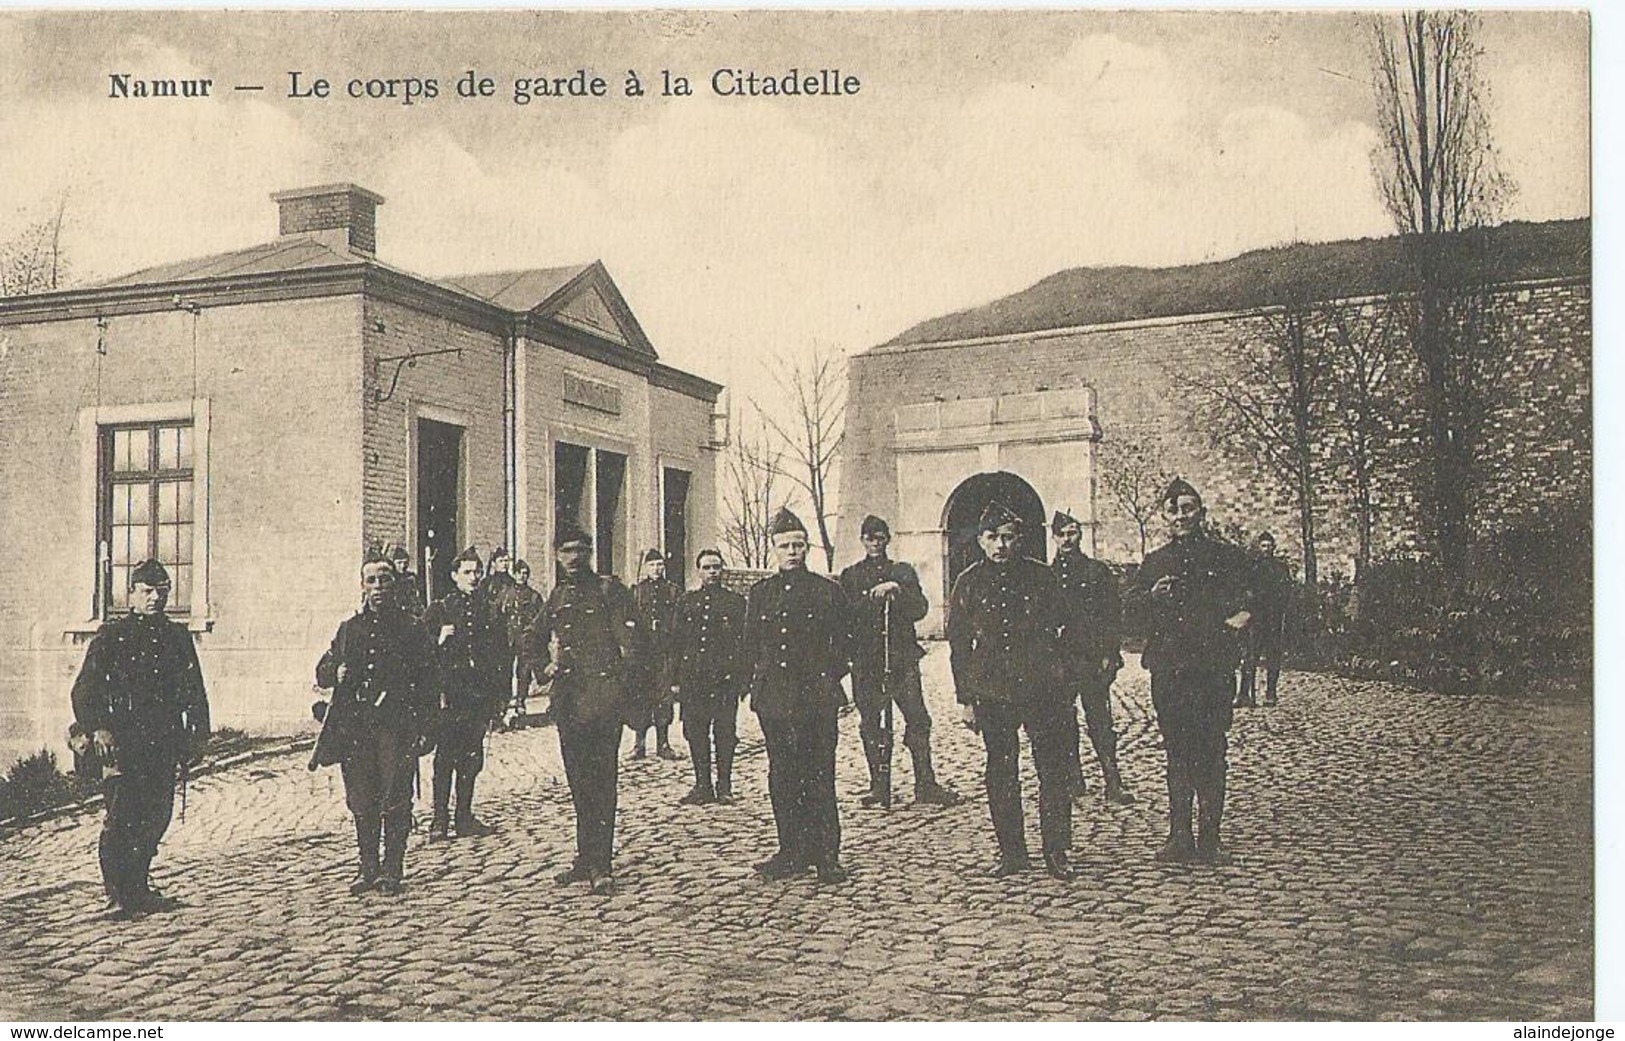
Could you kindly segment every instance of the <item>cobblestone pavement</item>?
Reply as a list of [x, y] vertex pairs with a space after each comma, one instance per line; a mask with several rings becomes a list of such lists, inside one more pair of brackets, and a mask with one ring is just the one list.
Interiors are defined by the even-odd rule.
[[[94, 861], [98, 821], [88, 814], [34, 827], [0, 843], [0, 1018], [180, 1019], [1259, 1019], [1584, 1019], [1592, 1016], [1591, 717], [1587, 704], [1467, 700], [1327, 677], [1288, 674], [1281, 707], [1237, 712], [1226, 835], [1237, 861], [1227, 868], [1167, 867], [1151, 860], [1165, 833], [1166, 798], [1146, 676], [1131, 661], [1115, 690], [1125, 773], [1141, 804], [1108, 809], [1096, 783], [1076, 817], [1078, 880], [1063, 884], [1038, 873], [995, 881], [979, 740], [957, 724], [940, 644], [925, 660], [940, 774], [970, 799], [957, 808], [862, 810], [854, 798], [864, 775], [855, 715], [843, 720], [839, 763], [847, 885], [756, 881], [749, 865], [772, 852], [773, 832], [759, 732], [746, 711], [735, 807], [677, 806], [689, 782], [688, 763], [623, 762], [615, 896], [558, 890], [549, 877], [570, 859], [573, 824], [553, 729], [495, 735], [479, 801], [499, 834], [430, 848], [415, 836], [402, 897], [348, 897], [353, 841], [335, 772], [307, 773], [300, 755], [268, 760], [200, 780], [164, 843], [154, 875], [185, 907], [129, 924], [105, 920]], [[1036, 848], [1035, 780], [1023, 754], [1029, 832]], [[912, 782], [900, 748], [899, 792]]]

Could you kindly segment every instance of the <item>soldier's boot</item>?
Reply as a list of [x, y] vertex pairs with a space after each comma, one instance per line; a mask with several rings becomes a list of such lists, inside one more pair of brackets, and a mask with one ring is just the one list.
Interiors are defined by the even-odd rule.
[[451, 798], [452, 778], [451, 771], [439, 768], [437, 751], [437, 763], [433, 774], [431, 802], [432, 808], [428, 839], [431, 843], [447, 841], [449, 835], [450, 815], [449, 806]]
[[953, 806], [962, 801], [958, 793], [938, 781], [935, 774], [928, 740], [920, 740], [910, 735], [909, 748], [915, 773], [915, 802], [930, 805]]
[[477, 773], [460, 773], [457, 780], [455, 827], [458, 837], [476, 837], [491, 834], [496, 830], [475, 817], [472, 808]]
[[636, 731], [634, 747], [632, 757], [635, 760], [640, 760], [647, 757], [647, 736], [649, 728], [641, 728]]
[[359, 866], [357, 874], [350, 884], [349, 891], [352, 895], [361, 895], [377, 886], [380, 875], [379, 849], [381, 822], [376, 816], [356, 816], [355, 823], [359, 854]]
[[1188, 863], [1195, 855], [1191, 816], [1194, 797], [1194, 788], [1187, 769], [1181, 764], [1170, 762], [1168, 774], [1170, 813], [1170, 827], [1169, 838], [1156, 855], [1157, 861], [1168, 863]]
[[679, 802], [685, 805], [703, 805], [716, 801], [716, 793], [713, 787], [711, 772], [711, 758], [708, 743], [690, 742], [690, 749], [695, 783], [692, 789]]
[[1270, 666], [1267, 670], [1266, 683], [1266, 691], [1263, 703], [1267, 706], [1276, 706], [1278, 702], [1277, 691], [1279, 676], [1279, 669]]
[[411, 826], [410, 812], [399, 811], [386, 814], [383, 821], [383, 860], [378, 888], [388, 896], [400, 893], [404, 872], [404, 858]]
[[1230, 863], [1232, 858], [1222, 847], [1220, 839], [1220, 828], [1225, 800], [1224, 785], [1224, 765], [1220, 764], [1207, 770], [1199, 791], [1198, 829], [1196, 839], [1196, 856], [1199, 861], [1209, 864], [1222, 865]]
[[665, 724], [659, 724], [656, 729], [657, 747], [656, 755], [662, 759], [670, 761], [680, 760], [682, 757], [672, 746], [669, 739], [669, 727]]
[[732, 744], [719, 740], [716, 751], [716, 769], [715, 800], [720, 803], [730, 803], [734, 801], [731, 779], [734, 751]]
[[1118, 762], [1114, 752], [1101, 757], [1101, 766], [1105, 781], [1105, 799], [1108, 803], [1116, 805], [1132, 805], [1137, 801], [1135, 796], [1124, 787]]

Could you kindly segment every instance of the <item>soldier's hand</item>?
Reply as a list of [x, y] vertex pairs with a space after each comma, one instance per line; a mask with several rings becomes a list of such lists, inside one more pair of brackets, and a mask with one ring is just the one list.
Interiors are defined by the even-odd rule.
[[966, 728], [975, 733], [979, 732], [980, 726], [977, 711], [975, 705], [965, 705], [962, 709], [962, 721]]
[[1156, 580], [1151, 589], [1151, 594], [1159, 596], [1170, 596], [1174, 587], [1179, 581], [1178, 577], [1173, 575], [1164, 575]]
[[349, 672], [347, 664], [341, 663], [338, 667], [336, 672], [337, 682], [340, 684], [344, 683]]
[[108, 757], [114, 750], [114, 739], [110, 731], [105, 729], [98, 729], [92, 733], [92, 743], [97, 754], [102, 757]]
[[868, 595], [873, 599], [882, 600], [891, 600], [902, 590], [900, 583], [893, 581], [885, 581], [871, 588]]
[[680, 685], [672, 684], [669, 689], [670, 693], [674, 696], [677, 696], [681, 694], [681, 689]]
[[1234, 630], [1242, 630], [1248, 625], [1252, 617], [1251, 612], [1243, 609], [1225, 620], [1225, 624]]
[[443, 645], [455, 632], [455, 626], [449, 624], [441, 626], [438, 639], [438, 643]]
[[1101, 672], [1107, 674], [1115, 673], [1120, 668], [1120, 664], [1113, 658], [1109, 656], [1101, 659]]

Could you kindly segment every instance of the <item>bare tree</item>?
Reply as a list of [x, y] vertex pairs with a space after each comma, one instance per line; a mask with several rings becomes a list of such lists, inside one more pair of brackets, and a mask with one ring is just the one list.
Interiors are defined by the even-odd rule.
[[1439, 557], [1448, 574], [1463, 579], [1470, 537], [1469, 517], [1476, 484], [1475, 465], [1490, 399], [1504, 358], [1492, 294], [1487, 236], [1480, 231], [1496, 219], [1511, 188], [1498, 169], [1478, 72], [1477, 18], [1465, 11], [1418, 12], [1379, 19], [1373, 24], [1377, 69], [1377, 104], [1383, 144], [1374, 158], [1386, 205], [1403, 239], [1416, 284], [1408, 311], [1409, 338], [1419, 364], [1430, 461], [1428, 512]]
[[731, 556], [740, 566], [756, 569], [769, 567], [771, 547], [767, 531], [775, 505], [776, 484], [782, 469], [782, 454], [762, 427], [759, 417], [754, 417], [748, 427], [741, 425], [736, 414], [733, 439], [724, 458], [723, 514], [722, 538]]
[[836, 351], [820, 345], [806, 361], [774, 360], [772, 375], [788, 406], [787, 413], [776, 413], [753, 402], [767, 427], [777, 436], [789, 457], [780, 473], [807, 493], [828, 570], [834, 571], [835, 551], [830, 531], [830, 491], [844, 436], [846, 400], [845, 358]]
[[54, 212], [51, 216], [28, 223], [15, 236], [0, 244], [0, 297], [19, 296], [54, 290], [63, 286], [67, 279], [67, 267], [61, 244], [61, 238], [67, 198], [65, 194], [59, 198]]
[[1313, 590], [1317, 584], [1316, 528], [1321, 486], [1329, 468], [1328, 440], [1331, 432], [1331, 358], [1322, 311], [1299, 297], [1286, 304], [1262, 313], [1262, 331], [1238, 344], [1233, 363], [1176, 374], [1176, 383], [1193, 392], [1197, 417], [1213, 445], [1249, 460], [1287, 485], [1297, 509], [1305, 586]]
[[1387, 302], [1358, 305], [1327, 305], [1327, 327], [1335, 347], [1332, 360], [1332, 395], [1336, 403], [1332, 413], [1339, 434], [1331, 443], [1349, 480], [1347, 489], [1358, 541], [1354, 579], [1359, 581], [1372, 559], [1377, 517], [1376, 488], [1380, 477], [1390, 466], [1397, 435], [1395, 383], [1399, 345], [1396, 309]]
[[1158, 514], [1161, 494], [1175, 476], [1167, 464], [1164, 439], [1156, 429], [1144, 426], [1107, 431], [1099, 443], [1099, 478], [1117, 506], [1135, 525], [1139, 536], [1139, 552], [1142, 561], [1147, 551], [1150, 524]]

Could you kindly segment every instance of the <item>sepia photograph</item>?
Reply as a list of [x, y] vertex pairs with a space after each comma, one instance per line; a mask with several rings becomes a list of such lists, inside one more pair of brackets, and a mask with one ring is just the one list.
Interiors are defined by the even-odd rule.
[[661, 10], [0, 10], [0, 878], [0, 1021], [29, 1026], [356, 1022], [1476, 1022], [1538, 1031], [1610, 1018], [1599, 970], [1600, 807], [1594, 691], [1592, 16], [1587, 10]]

